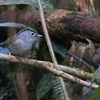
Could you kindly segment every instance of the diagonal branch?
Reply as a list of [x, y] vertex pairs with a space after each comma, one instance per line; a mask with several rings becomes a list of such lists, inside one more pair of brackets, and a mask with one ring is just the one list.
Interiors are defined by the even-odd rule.
[[[64, 72], [59, 69], [60, 67], [59, 66], [61, 65], [57, 65], [49, 62], [44, 61], [40, 61], [31, 59], [27, 59], [16, 56], [10, 56], [12, 55], [8, 56], [10, 55], [0, 54], [0, 60], [8, 61], [16, 63], [19, 63], [27, 65], [35, 66], [36, 67], [45, 69], [51, 72], [51, 73], [55, 73], [54, 74], [59, 76], [70, 80], [74, 82], [76, 82], [87, 87], [90, 87], [91, 83], [89, 82], [87, 82], [78, 78]], [[95, 88], [94, 89], [100, 86], [97, 85], [95, 84], [92, 84], [91, 88]]]
[[[38, 1], [39, 11], [41, 20], [42, 26], [46, 40], [49, 50], [52, 60], [54, 64], [58, 64], [58, 63], [55, 56], [51, 42], [47, 28], [44, 16], [43, 7], [42, 9], [41, 1], [40, 0], [36, 0]], [[63, 78], [59, 77], [58, 77], [60, 84], [61, 87], [63, 92], [64, 98], [65, 100], [69, 100], [67, 89], [66, 89]]]

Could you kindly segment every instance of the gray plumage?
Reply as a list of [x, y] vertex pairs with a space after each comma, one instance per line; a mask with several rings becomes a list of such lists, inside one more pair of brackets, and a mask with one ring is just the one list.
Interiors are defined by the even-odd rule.
[[[10, 37], [11, 38], [7, 40], [11, 40], [10, 41], [7, 45], [8, 48], [12, 54], [21, 55], [22, 55], [28, 52], [32, 47], [35, 40], [40, 36], [37, 32], [38, 31], [33, 30], [35, 29], [30, 28], [27, 28], [23, 29], [16, 34]], [[5, 42], [1, 45], [5, 45], [7, 43]]]

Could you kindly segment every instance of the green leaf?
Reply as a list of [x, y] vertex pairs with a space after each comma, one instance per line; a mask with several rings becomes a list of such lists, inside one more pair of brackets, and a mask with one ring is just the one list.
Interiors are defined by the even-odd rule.
[[[24, 4], [29, 5], [36, 9], [37, 8], [38, 8], [37, 0], [0, 0], [0, 5], [11, 5], [20, 4]], [[46, 9], [53, 10], [54, 9], [52, 4], [48, 1], [50, 0], [41, 0], [43, 8]]]
[[53, 6], [49, 1], [51, 0], [42, 0], [42, 5], [44, 9], [48, 9], [53, 11], [54, 10]]
[[[67, 51], [69, 50], [70, 46], [69, 47], [65, 44], [63, 42], [53, 41], [52, 42], [53, 48], [58, 62], [59, 64], [63, 64], [64, 66], [65, 62], [65, 59], [64, 58]], [[41, 51], [43, 55], [44, 59], [51, 62], [52, 60], [47, 46], [45, 42], [43, 45], [42, 43], [41, 50]]]
[[43, 56], [45, 60], [52, 62], [52, 60], [47, 46], [45, 42], [41, 47], [41, 51]]
[[66, 54], [69, 49], [70, 49], [71, 45], [69, 43], [68, 45], [66, 44], [62, 41], [57, 40], [53, 40], [52, 43], [54, 51], [63, 57], [65, 57]]
[[58, 64], [65, 65], [66, 65], [66, 63], [65, 58], [60, 55], [56, 53], [55, 53]]
[[[58, 100], [64, 100], [64, 96], [63, 93], [59, 80], [57, 76], [54, 76], [54, 80], [53, 78], [52, 83], [53, 86], [52, 87], [53, 89], [59, 97], [60, 99]], [[64, 83], [68, 90], [68, 87], [72, 86], [71, 85], [68, 81], [64, 81]]]
[[92, 77], [92, 81], [91, 79], [92, 83], [93, 83], [95, 79], [99, 77], [100, 75], [100, 65], [99, 67], [95, 72]]
[[91, 100], [100, 100], [100, 87], [98, 87], [98, 88], [94, 90], [90, 98], [88, 99]]
[[0, 23], [0, 27], [13, 27], [20, 28], [24, 28], [28, 26], [25, 25], [20, 23], [12, 22], [2, 22], [4, 23]]
[[41, 42], [41, 38], [39, 36], [38, 39], [35, 40], [34, 44], [33, 44], [36, 49], [39, 50], [40, 42]]
[[45, 94], [50, 90], [52, 86], [51, 82], [53, 78], [53, 74], [49, 73], [48, 73], [46, 74], [45, 74], [39, 82], [37, 86], [36, 92], [37, 100], [40, 100], [44, 95]]
[[[41, 50], [43, 56], [45, 60], [52, 62], [52, 60], [47, 46], [46, 43], [45, 44], [40, 47], [42, 47]], [[60, 55], [56, 53], [55, 56], [56, 54], [57, 61], [59, 64], [63, 64], [64, 65], [66, 63], [64, 58]]]
[[33, 1], [32, 3], [32, 0], [0, 0], [0, 5], [8, 5], [21, 4], [27, 4], [32, 5]]

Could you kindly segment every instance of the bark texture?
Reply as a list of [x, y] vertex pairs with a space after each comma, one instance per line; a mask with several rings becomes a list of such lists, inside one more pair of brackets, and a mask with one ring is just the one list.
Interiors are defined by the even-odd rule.
[[[100, 43], [100, 18], [94, 17], [90, 17], [84, 14], [80, 13], [72, 12], [65, 10], [55, 10], [54, 12], [46, 11], [44, 11], [46, 20], [47, 27], [49, 32], [50, 36], [54, 38], [58, 38], [58, 39], [66, 41], [69, 40], [73, 41], [74, 40], [78, 41], [87, 42], [85, 38], [87, 38], [91, 40], [96, 43]], [[17, 13], [16, 22], [18, 22], [28, 25], [33, 25], [37, 31], [41, 34], [43, 34], [42, 28], [40, 20], [39, 13], [36, 11], [32, 12], [26, 11], [18, 11]], [[8, 12], [7, 12], [0, 14], [0, 20], [5, 21], [6, 21], [6, 16]]]

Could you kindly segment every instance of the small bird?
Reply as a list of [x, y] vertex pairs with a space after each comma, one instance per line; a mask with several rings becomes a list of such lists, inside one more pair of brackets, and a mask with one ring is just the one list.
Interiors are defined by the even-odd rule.
[[7, 39], [7, 40], [0, 44], [0, 46], [4, 47], [8, 47], [8, 48], [11, 53], [12, 54], [19, 55], [23, 55], [29, 51], [29, 49], [30, 51], [32, 47], [34, 42], [36, 41], [34, 40], [36, 40], [43, 35], [39, 35], [37, 31], [31, 28], [26, 28], [24, 29], [23, 29], [16, 34], [15, 34]]

